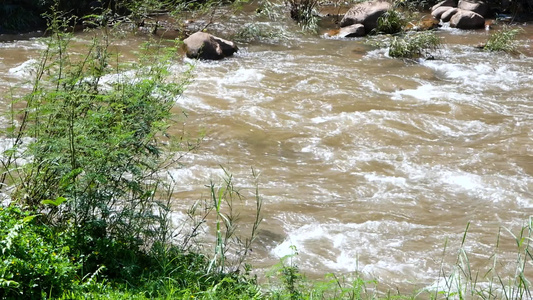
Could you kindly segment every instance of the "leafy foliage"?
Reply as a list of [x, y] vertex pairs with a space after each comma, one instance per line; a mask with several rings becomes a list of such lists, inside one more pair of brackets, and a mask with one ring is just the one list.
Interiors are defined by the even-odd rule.
[[399, 58], [411, 58], [430, 57], [430, 51], [435, 51], [440, 44], [440, 39], [432, 32], [409, 32], [402, 36], [395, 36], [391, 38], [389, 45], [389, 56]]
[[79, 263], [70, 259], [70, 249], [67, 236], [64, 234], [58, 235], [50, 228], [41, 223], [37, 214], [33, 214], [29, 211], [24, 211], [15, 206], [0, 207], [0, 299], [13, 298], [23, 295], [28, 298], [39, 298], [43, 295], [48, 296], [60, 295], [63, 290], [72, 289], [74, 284], [77, 280], [77, 271], [82, 267]]
[[392, 34], [397, 33], [402, 31], [407, 23], [407, 19], [405, 17], [401, 12], [396, 9], [390, 9], [378, 18], [376, 31], [381, 33]]
[[487, 42], [483, 48], [483, 50], [488, 51], [501, 51], [510, 53], [515, 52], [518, 45], [516, 39], [519, 34], [523, 32], [523, 30], [519, 28], [514, 28], [504, 27], [503, 29], [491, 34]]
[[[23, 118], [13, 135], [15, 149], [27, 138], [32, 141], [21, 155], [30, 162], [21, 167], [14, 164], [18, 152], [13, 150], [3, 164], [2, 183], [17, 186], [11, 199], [45, 215], [43, 221], [60, 229], [75, 228], [71, 242], [79, 257], [84, 257], [84, 274], [94, 272], [102, 265], [106, 266], [105, 274], [125, 278], [132, 278], [142, 273], [141, 265], [146, 258], [142, 248], [164, 239], [167, 220], [159, 213], [169, 205], [160, 193], [169, 187], [158, 177], [163, 165], [174, 162], [172, 155], [177, 150], [190, 151], [195, 144], [183, 144], [183, 137], [174, 138], [165, 132], [172, 120], [171, 109], [188, 81], [188, 76], [170, 78], [167, 68], [175, 49], [167, 49], [156, 44], [146, 46], [141, 62], [136, 67], [111, 63], [113, 55], [108, 49], [109, 42], [105, 33], [102, 38], [96, 35], [86, 54], [78, 56], [70, 54], [70, 35], [62, 33], [64, 25], [58, 12], [50, 17], [50, 30], [55, 33], [49, 40], [37, 70], [33, 91], [24, 97], [26, 107], [21, 111], [12, 111], [12, 120], [17, 114]], [[51, 199], [64, 199], [62, 205], [52, 205]]]
[[301, 25], [304, 30], [313, 31], [317, 32], [318, 26], [318, 18], [317, 9], [319, 4], [319, 0], [287, 0], [286, 2], [289, 7], [290, 17], [299, 24]]
[[233, 37], [236, 41], [245, 42], [267, 42], [278, 43], [282, 40], [287, 38], [283, 30], [278, 28], [274, 28], [270, 26], [256, 22], [246, 24], [235, 33]]
[[366, 280], [358, 273], [353, 274], [353, 278], [345, 277], [338, 277], [334, 274], [327, 274], [325, 280], [316, 280], [312, 281], [308, 279], [301, 273], [297, 263], [297, 257], [298, 253], [295, 247], [291, 246], [293, 253], [282, 258], [280, 262], [271, 269], [267, 275], [273, 281], [269, 283], [268, 299], [288, 299], [292, 300], [301, 299], [381, 299], [375, 296], [374, 290], [377, 282], [370, 280]]
[[[2, 162], [2, 187], [14, 186], [11, 202], [23, 205], [28, 213], [18, 210], [23, 220], [1, 226], [7, 230], [0, 237], [5, 245], [1, 277], [2, 293], [33, 295], [37, 297], [59, 296], [70, 299], [81, 298], [107, 290], [125, 297], [194, 297], [205, 294], [212, 298], [252, 298], [260, 293], [255, 282], [248, 274], [240, 275], [239, 269], [257, 232], [261, 202], [257, 193], [257, 220], [248, 239], [234, 236], [236, 216], [230, 209], [228, 213], [223, 212], [224, 205], [240, 198], [240, 194], [235, 190], [230, 177], [206, 213], [216, 208], [223, 244], [220, 239], [214, 261], [201, 253], [189, 251], [189, 245], [206, 216], [194, 224], [191, 232], [186, 232], [182, 244], [174, 244], [176, 236], [169, 217], [172, 186], [161, 176], [166, 166], [176, 164], [183, 155], [198, 145], [195, 140], [190, 141], [184, 136], [173, 136], [166, 131], [172, 123], [181, 120], [171, 112], [176, 99], [189, 81], [189, 72], [174, 74], [167, 69], [177, 49], [164, 47], [157, 43], [149, 44], [139, 51], [142, 55], [135, 64], [120, 64], [117, 55], [109, 50], [110, 41], [107, 30], [98, 31], [84, 54], [72, 54], [70, 46], [72, 36], [62, 30], [68, 25], [61, 19], [62, 13], [50, 14], [50, 37], [37, 68], [32, 91], [23, 98], [24, 108], [19, 111], [11, 110], [12, 123], [4, 133], [14, 140], [12, 149], [5, 152]], [[235, 243], [245, 247], [237, 251], [237, 266], [227, 273], [225, 255]], [[15, 236], [27, 227], [24, 248], [15, 248]], [[35, 248], [36, 253], [33, 257], [24, 256], [29, 247]], [[39, 215], [39, 224], [30, 224], [33, 214]], [[22, 265], [38, 270], [24, 273]], [[23, 157], [28, 163], [21, 166], [16, 162]], [[22, 141], [29, 141], [23, 148]]]

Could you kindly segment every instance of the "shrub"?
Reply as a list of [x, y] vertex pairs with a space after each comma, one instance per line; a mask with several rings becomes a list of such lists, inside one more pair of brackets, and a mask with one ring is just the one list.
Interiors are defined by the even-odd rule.
[[[237, 216], [232, 209], [232, 201], [240, 199], [241, 195], [234, 187], [229, 173], [223, 187], [210, 186], [212, 195], [205, 213], [193, 226], [193, 231], [180, 235], [184, 242], [176, 246], [177, 239], [169, 217], [172, 186], [163, 176], [167, 166], [177, 164], [179, 159], [198, 145], [198, 141], [168, 134], [167, 128], [181, 119], [170, 111], [189, 80], [189, 72], [174, 75], [168, 69], [177, 50], [154, 42], [143, 47], [138, 62], [127, 64], [119, 63], [119, 54], [110, 52], [110, 37], [107, 27], [96, 33], [85, 53], [71, 50], [71, 34], [64, 33], [67, 24], [58, 10], [49, 15], [49, 38], [45, 39], [47, 47], [36, 67], [32, 90], [19, 100], [24, 106], [20, 111], [10, 110], [11, 123], [3, 134], [13, 140], [12, 148], [3, 153], [0, 188], [10, 187], [11, 202], [23, 205], [27, 211], [0, 220], [0, 239], [6, 256], [0, 265], [0, 283], [3, 289], [0, 297], [22, 293], [31, 297], [61, 296], [65, 298], [82, 298], [87, 293], [93, 293], [108, 280], [111, 285], [126, 289], [141, 290], [150, 297], [205, 295], [212, 298], [252, 298], [260, 293], [254, 280], [248, 277], [249, 268], [241, 275], [243, 260], [250, 251], [260, 220], [261, 200], [256, 192], [256, 218], [250, 237], [244, 238], [235, 234]], [[213, 258], [190, 250], [190, 244], [211, 211], [216, 212], [217, 240]], [[29, 226], [35, 215], [39, 216], [38, 226]], [[22, 165], [17, 164], [22, 157], [27, 163]], [[29, 238], [18, 239], [23, 234]]]
[[[58, 11], [50, 16], [50, 30], [53, 34], [47, 40], [48, 46], [37, 68], [32, 91], [23, 98], [25, 106], [22, 111], [12, 111], [11, 119], [21, 118], [20, 123], [13, 123], [7, 133], [14, 139], [14, 145], [2, 162], [5, 168], [0, 179], [2, 186], [8, 184], [16, 187], [11, 199], [43, 214], [43, 221], [59, 230], [65, 230], [69, 223], [74, 230], [70, 242], [76, 256], [84, 257], [83, 275], [94, 272], [102, 265], [106, 265], [105, 274], [130, 280], [142, 273], [142, 261], [148, 259], [142, 253], [146, 247], [166, 238], [167, 221], [160, 212], [168, 206], [164, 191], [169, 187], [158, 175], [165, 164], [174, 163], [173, 153], [189, 150], [197, 144], [188, 144], [184, 137], [172, 137], [165, 130], [174, 119], [171, 113], [176, 97], [180, 95], [188, 81], [188, 73], [169, 79], [167, 68], [175, 51], [156, 44], [147, 45], [142, 51], [143, 55], [136, 65], [121, 65], [108, 48], [110, 43], [104, 30], [103, 36], [96, 35], [84, 55], [72, 55], [70, 48], [71, 35], [62, 32], [66, 25], [59, 17]], [[16, 151], [24, 139], [32, 140], [21, 155], [30, 162], [23, 166], [16, 165], [20, 151]], [[49, 199], [66, 199], [59, 205], [50, 205]]]
[[40, 298], [44, 296], [55, 296], [60, 295], [62, 291], [72, 289], [77, 280], [77, 272], [81, 267], [79, 263], [69, 258], [70, 250], [65, 235], [56, 233], [49, 227], [40, 222], [40, 216], [27, 211], [23, 211], [16, 206], [0, 207], [0, 298], [14, 298], [22, 296], [26, 298]]
[[251, 42], [255, 41], [266, 42], [278, 42], [282, 40], [286, 37], [284, 33], [281, 29], [275, 28], [265, 24], [255, 22], [253, 23], [247, 23], [235, 33], [233, 38], [237, 41], [244, 42]]
[[401, 32], [407, 23], [407, 20], [403, 14], [399, 11], [395, 9], [391, 9], [386, 12], [378, 18], [377, 26], [376, 31], [381, 33], [392, 34], [396, 33]]
[[411, 58], [430, 57], [430, 51], [435, 51], [440, 44], [440, 39], [432, 32], [410, 32], [402, 36], [395, 36], [391, 38], [389, 45], [389, 56], [399, 58]]
[[290, 17], [300, 25], [301, 25], [304, 30], [316, 31], [318, 27], [318, 15], [316, 11], [319, 4], [319, 0], [287, 0], [287, 4], [289, 7]]
[[483, 50], [488, 51], [501, 51], [510, 53], [515, 52], [518, 45], [516, 39], [517, 35], [524, 31], [519, 28], [512, 29], [508, 27], [504, 27], [503, 29], [491, 34], [487, 42], [483, 48]]

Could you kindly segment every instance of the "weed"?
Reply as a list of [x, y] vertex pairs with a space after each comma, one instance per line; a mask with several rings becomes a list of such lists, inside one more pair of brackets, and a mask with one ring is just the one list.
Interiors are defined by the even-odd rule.
[[440, 44], [440, 39], [432, 32], [410, 32], [402, 36], [395, 36], [390, 39], [389, 46], [389, 56], [399, 58], [410, 58], [431, 57], [430, 51], [436, 50]]
[[317, 9], [319, 4], [319, 0], [285, 0], [289, 8], [290, 17], [300, 25], [306, 31], [316, 32], [318, 29], [318, 19]]
[[245, 25], [235, 34], [234, 39], [238, 41], [245, 42], [251, 42], [255, 41], [260, 42], [266, 42], [270, 41], [273, 42], [277, 42], [286, 38], [282, 30], [262, 23], [256, 22], [248, 23]]
[[293, 253], [280, 259], [280, 263], [274, 266], [267, 274], [270, 279], [275, 281], [270, 283], [269, 299], [372, 299], [376, 299], [375, 291], [377, 282], [373, 280], [365, 280], [362, 275], [357, 272], [353, 274], [353, 278], [349, 278], [344, 276], [338, 276], [334, 274], [327, 274], [324, 280], [320, 280], [310, 281], [301, 273], [296, 261], [298, 253], [295, 247], [291, 246]]
[[[517, 257], [514, 274], [509, 274], [502, 276], [497, 268], [499, 264], [496, 252], [491, 257], [491, 265], [489, 269], [486, 273], [482, 274], [472, 268], [469, 258], [469, 255], [465, 249], [465, 243], [470, 224], [467, 224], [461, 243], [457, 253], [456, 260], [449, 272], [444, 271], [444, 264], [442, 261], [438, 279], [431, 289], [425, 291], [431, 294], [432, 299], [437, 299], [441, 296], [447, 299], [453, 298], [458, 299], [530, 299], [533, 295], [531, 288], [531, 283], [526, 276], [526, 268], [533, 260], [533, 251], [531, 242], [533, 234], [533, 221], [530, 217], [528, 224], [522, 228], [519, 235], [513, 234], [510, 230], [503, 228], [516, 243], [517, 249]], [[501, 228], [498, 234], [496, 249], [498, 248], [502, 234]], [[443, 261], [446, 252], [447, 244], [446, 240], [443, 252]]]
[[[252, 169], [252, 173], [255, 183], [254, 201], [255, 203], [255, 213], [251, 231], [248, 237], [243, 237], [237, 234], [239, 217], [239, 213], [235, 209], [236, 201], [242, 201], [243, 196], [233, 183], [233, 176], [224, 169], [225, 174], [223, 186], [217, 187], [212, 183], [210, 186], [210, 192], [213, 210], [216, 214], [215, 228], [216, 232], [215, 249], [213, 257], [209, 265], [208, 272], [215, 270], [219, 273], [229, 272], [232, 273], [238, 273], [243, 265], [245, 258], [250, 254], [253, 241], [256, 239], [259, 226], [262, 220], [261, 212], [262, 206], [262, 200], [259, 194], [257, 183], [258, 174]], [[231, 256], [227, 256], [231, 251]]]
[[[142, 248], [153, 243], [154, 238], [160, 236], [168, 221], [154, 210], [165, 205], [158, 197], [168, 185], [160, 179], [158, 173], [164, 165], [173, 162], [171, 147], [188, 151], [196, 145], [182, 145], [182, 137], [173, 138], [165, 132], [172, 120], [171, 111], [176, 97], [180, 95], [188, 81], [187, 77], [167, 80], [170, 75], [167, 68], [175, 49], [166, 49], [156, 44], [146, 46], [139, 64], [135, 68], [130, 66], [134, 80], [126, 78], [123, 74], [128, 69], [117, 63], [113, 66], [114, 55], [108, 49], [110, 42], [104, 29], [102, 37], [96, 34], [85, 55], [72, 55], [69, 47], [71, 35], [63, 32], [64, 24], [61, 12], [54, 12], [49, 18], [50, 37], [35, 77], [33, 91], [24, 98], [26, 106], [21, 112], [12, 111], [12, 115], [20, 115], [22, 120], [14, 133], [16, 149], [26, 137], [32, 141], [21, 155], [30, 162], [21, 167], [15, 164], [19, 152], [11, 150], [3, 162], [2, 183], [17, 186], [11, 199], [45, 215], [43, 221], [59, 229], [74, 229], [70, 234], [72, 248], [77, 250], [76, 257], [83, 257], [82, 277], [97, 270], [102, 265], [106, 265], [105, 274], [113, 277], [134, 278], [142, 272], [140, 266], [148, 259]], [[106, 87], [101, 84], [107, 76], [114, 76], [117, 80]], [[64, 199], [60, 205], [50, 207], [51, 199]]]
[[81, 267], [79, 263], [70, 259], [70, 249], [65, 235], [58, 235], [50, 228], [41, 223], [39, 215], [28, 211], [24, 211], [14, 205], [8, 207], [0, 207], [0, 298], [15, 298], [19, 296], [38, 298], [42, 296], [57, 296], [64, 290], [72, 289], [77, 280], [77, 272]]
[[518, 45], [516, 38], [519, 34], [523, 32], [523, 30], [519, 28], [515, 28], [513, 29], [508, 27], [504, 27], [503, 29], [491, 34], [487, 42], [483, 48], [483, 50], [488, 51], [501, 51], [511, 53], [515, 52]]
[[390, 9], [378, 18], [376, 31], [381, 33], [392, 34], [397, 33], [402, 31], [408, 22], [405, 16], [401, 12], [396, 9]]
[[280, 20], [283, 16], [285, 10], [285, 6], [282, 4], [275, 2], [274, 2], [267, 0], [263, 0], [265, 1], [261, 1], [260, 7], [256, 10], [259, 15], [263, 15], [274, 21]]

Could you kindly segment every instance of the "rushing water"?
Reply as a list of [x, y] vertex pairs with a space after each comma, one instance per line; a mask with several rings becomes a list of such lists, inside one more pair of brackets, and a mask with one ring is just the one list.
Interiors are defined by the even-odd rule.
[[[413, 62], [389, 58], [385, 50], [371, 46], [362, 39], [336, 39], [296, 34], [275, 43], [242, 44], [238, 53], [232, 58], [214, 62], [184, 60], [195, 65], [195, 80], [176, 104], [190, 115], [185, 121], [185, 130], [205, 129], [205, 136], [199, 150], [183, 159], [184, 167], [170, 172], [180, 184], [176, 193], [176, 208], [186, 208], [194, 201], [209, 196], [205, 185], [212, 180], [219, 181], [224, 167], [235, 176], [237, 186], [252, 189], [251, 167], [260, 172], [259, 189], [264, 200], [263, 221], [253, 256], [254, 265], [263, 268], [279, 262], [279, 258], [292, 253], [291, 245], [297, 248], [299, 266], [306, 273], [321, 276], [328, 272], [360, 272], [402, 288], [430, 284], [438, 278], [442, 260], [453, 264], [467, 225], [470, 221], [465, 247], [474, 268], [484, 270], [492, 264], [491, 254], [499, 252], [502, 272], [513, 272], [516, 255], [515, 242], [504, 233], [496, 250], [499, 227], [504, 226], [516, 234], [533, 213], [533, 31], [533, 25], [526, 25], [520, 37], [522, 54], [513, 56], [499, 53], [484, 53], [471, 46], [484, 41], [491, 32], [442, 29], [437, 32], [444, 42], [435, 60]], [[27, 67], [43, 47], [37, 39], [0, 43], [0, 77], [2, 93], [28, 76]], [[131, 36], [121, 47], [136, 47], [144, 38]], [[241, 212], [243, 222], [249, 222], [250, 207]], [[181, 61], [176, 68], [183, 70]]]

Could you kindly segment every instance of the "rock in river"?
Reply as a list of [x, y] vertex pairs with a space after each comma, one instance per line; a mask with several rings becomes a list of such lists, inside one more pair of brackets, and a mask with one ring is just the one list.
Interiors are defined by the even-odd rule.
[[218, 60], [232, 55], [239, 50], [238, 49], [234, 42], [229, 41], [219, 38], [207, 33], [203, 32], [196, 32], [184, 40], [186, 51], [186, 57], [199, 59]]
[[460, 9], [474, 12], [482, 16], [483, 17], [487, 17], [489, 12], [489, 6], [486, 2], [477, 0], [470, 0], [466, 1], [464, 0], [460, 0], [457, 7]]
[[340, 27], [344, 27], [349, 26], [355, 24], [363, 24], [366, 32], [370, 32], [373, 29], [377, 27], [377, 22], [378, 18], [388, 10], [391, 9], [391, 5], [389, 2], [377, 0], [378, 1], [372, 1], [359, 3], [355, 5], [347, 11], [340, 23]]
[[361, 37], [365, 36], [365, 29], [363, 25], [361, 24], [354, 24], [349, 26], [343, 27], [341, 28], [338, 35], [340, 37]]
[[473, 29], [484, 28], [485, 24], [485, 19], [480, 15], [476, 13], [471, 11], [463, 10], [459, 9], [457, 13], [452, 16], [450, 20], [450, 26], [461, 29]]

